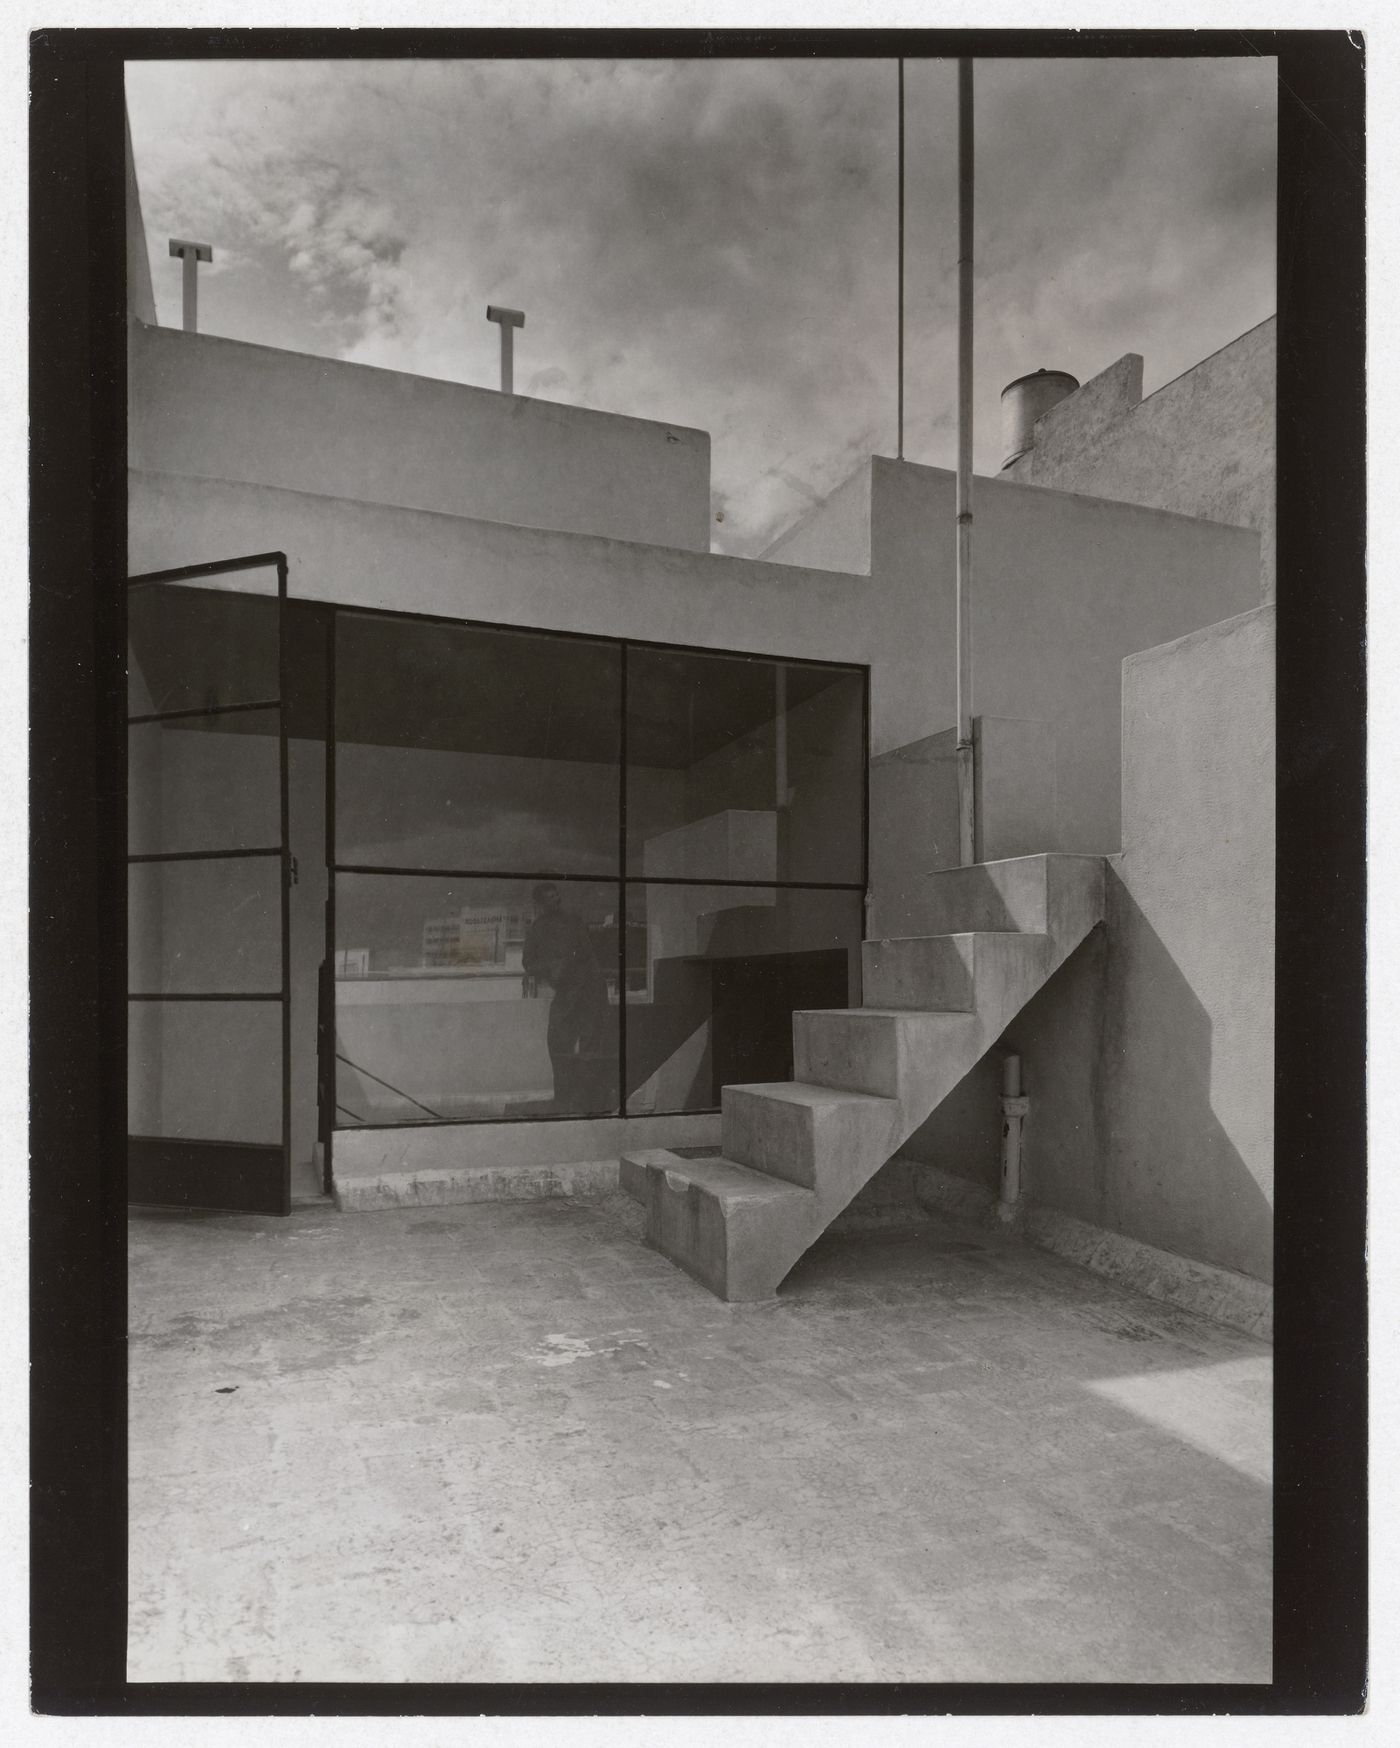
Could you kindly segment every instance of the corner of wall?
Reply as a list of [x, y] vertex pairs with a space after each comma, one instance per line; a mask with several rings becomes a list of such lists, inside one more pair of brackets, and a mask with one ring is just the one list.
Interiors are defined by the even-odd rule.
[[874, 456], [864, 456], [853, 471], [823, 499], [813, 505], [756, 556], [760, 561], [869, 576], [871, 561]]
[[144, 323], [155, 325], [157, 320], [148, 248], [135, 169], [129, 121], [124, 112], [126, 259], [127, 303], [128, 313]]
[[1034, 479], [1038, 457], [1054, 462], [1056, 451], [1098, 445], [1113, 426], [1131, 414], [1142, 401], [1144, 362], [1142, 355], [1129, 352], [1044, 413], [1035, 423], [1032, 447], [1027, 458], [1030, 471], [1016, 476], [1024, 480]]

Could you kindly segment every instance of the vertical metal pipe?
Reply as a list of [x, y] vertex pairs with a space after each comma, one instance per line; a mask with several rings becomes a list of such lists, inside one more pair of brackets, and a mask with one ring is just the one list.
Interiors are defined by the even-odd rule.
[[508, 394], [513, 393], [513, 332], [510, 324], [501, 324], [501, 392]]
[[971, 590], [972, 586], [973, 317], [974, 123], [972, 58], [963, 56], [958, 63], [958, 237], [958, 444], [956, 488], [957, 550], [956, 556], [957, 730], [957, 764], [959, 784], [960, 860], [965, 866], [973, 861], [975, 852], [975, 788], [973, 767]]
[[197, 332], [197, 279], [199, 263], [212, 263], [212, 246], [185, 239], [169, 238], [169, 253], [171, 258], [179, 258], [182, 263], [182, 324], [185, 332]]
[[1003, 1065], [1001, 1178], [998, 1212], [1003, 1221], [1014, 1221], [1019, 1212], [1023, 1194], [1023, 1123], [1028, 1113], [1029, 1102], [1022, 1092], [1021, 1063], [1019, 1054], [1011, 1053], [1004, 1058]]
[[904, 62], [902, 56], [898, 61], [898, 189], [897, 344], [897, 459], [904, 458], [904, 401], [905, 369], [904, 356], [905, 322], [905, 102]]
[[[618, 822], [616, 908], [618, 944], [617, 1084], [615, 1090], [615, 1109], [619, 1117], [626, 1118], [629, 1097], [628, 1074], [627, 940], [630, 888], [628, 881], [628, 783], [629, 771], [628, 722], [631, 705], [628, 664], [629, 646], [625, 640], [618, 643]], [[644, 905], [649, 910], [651, 896], [644, 885], [640, 888]]]
[[779, 810], [786, 806], [788, 801], [788, 734], [786, 668], [782, 662], [777, 662], [774, 669], [775, 681], [775, 805]]
[[280, 1213], [290, 1214], [291, 1198], [292, 1141], [291, 916], [290, 893], [294, 867], [291, 848], [290, 787], [290, 760], [288, 724], [289, 664], [287, 625], [288, 568], [286, 555], [277, 555], [278, 722], [279, 816], [280, 841], [281, 1018], [281, 1049], [282, 1159]]
[[196, 254], [187, 248], [182, 255], [182, 325], [185, 332], [197, 332], [197, 280], [198, 264]]
[[325, 973], [328, 985], [323, 1072], [326, 1101], [322, 1171], [322, 1193], [332, 1195], [334, 1186], [333, 1159], [337, 1109], [338, 1067], [335, 1044], [337, 1016], [336, 956], [337, 952], [336, 905], [336, 711], [338, 610], [332, 605], [326, 619], [325, 709], [323, 724], [325, 747], [324, 849], [326, 878], [325, 933]]

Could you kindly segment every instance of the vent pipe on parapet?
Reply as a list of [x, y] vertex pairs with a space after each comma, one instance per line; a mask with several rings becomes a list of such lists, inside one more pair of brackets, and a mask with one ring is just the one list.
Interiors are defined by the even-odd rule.
[[500, 329], [501, 353], [500, 361], [501, 393], [513, 394], [513, 329], [525, 326], [525, 317], [523, 312], [501, 306], [488, 305], [486, 313], [488, 321], [498, 324]]
[[185, 332], [198, 332], [197, 298], [198, 292], [198, 264], [212, 262], [212, 249], [210, 245], [172, 237], [169, 241], [169, 256], [182, 260], [182, 327]]

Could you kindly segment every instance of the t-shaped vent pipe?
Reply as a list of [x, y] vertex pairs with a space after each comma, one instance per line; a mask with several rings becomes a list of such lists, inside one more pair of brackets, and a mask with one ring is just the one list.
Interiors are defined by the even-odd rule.
[[501, 339], [501, 393], [513, 394], [513, 330], [524, 325], [525, 317], [523, 312], [499, 306], [487, 306], [487, 320], [499, 324]]
[[169, 253], [172, 258], [180, 258], [183, 264], [182, 287], [182, 327], [185, 332], [197, 332], [197, 275], [198, 263], [212, 263], [212, 248], [208, 245], [171, 237], [169, 241]]

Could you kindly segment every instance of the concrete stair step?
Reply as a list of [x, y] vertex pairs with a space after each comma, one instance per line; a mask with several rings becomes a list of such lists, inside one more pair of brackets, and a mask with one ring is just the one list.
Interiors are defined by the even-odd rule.
[[735, 1302], [770, 1298], [794, 1257], [818, 1234], [820, 1223], [816, 1197], [809, 1191], [718, 1156], [687, 1160], [659, 1148], [626, 1156], [630, 1165], [644, 1173], [645, 1241], [722, 1298]]
[[962, 1057], [972, 1048], [981, 1030], [975, 1012], [926, 1011], [897, 1008], [805, 1010], [793, 1015], [794, 1073], [803, 1082], [895, 1100], [903, 1095], [912, 1060], [938, 1061], [952, 1051]]
[[927, 934], [869, 941], [863, 946], [867, 1008], [799, 1011], [793, 1015], [794, 1082], [723, 1087], [720, 1155], [686, 1160], [663, 1150], [625, 1156], [621, 1176], [647, 1208], [647, 1240], [724, 1299], [770, 1297], [793, 1264], [985, 1052], [1022, 1006], [1104, 917], [1105, 862], [1103, 857], [1054, 853], [942, 871], [927, 877]]
[[1047, 856], [1039, 855], [941, 870], [929, 875], [920, 907], [931, 933], [1010, 931], [1044, 933], [1046, 928]]
[[927, 934], [938, 935], [968, 931], [1005, 931], [1056, 934], [1060, 926], [1077, 926], [1080, 912], [1088, 913], [1102, 906], [1103, 857], [1091, 855], [1046, 853], [941, 870], [929, 874], [919, 901], [920, 919]]
[[863, 945], [863, 988], [868, 1007], [928, 1011], [969, 1012], [1000, 1001], [1003, 991], [1023, 987], [1027, 980], [1044, 976], [1050, 946], [1045, 934], [997, 930], [868, 940]]
[[897, 1146], [900, 1109], [895, 1099], [799, 1081], [729, 1086], [722, 1088], [722, 1152], [727, 1159], [807, 1189], [826, 1189], [844, 1181], [853, 1164], [884, 1145]]

